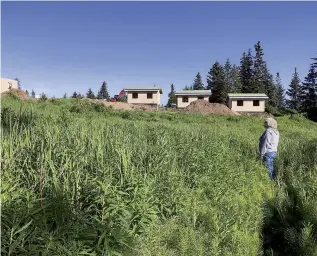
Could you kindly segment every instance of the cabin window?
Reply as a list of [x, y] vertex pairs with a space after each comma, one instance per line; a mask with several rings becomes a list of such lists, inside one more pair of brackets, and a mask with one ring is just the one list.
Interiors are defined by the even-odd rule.
[[237, 106], [243, 106], [243, 100], [237, 100]]
[[132, 93], [132, 97], [133, 99], [137, 99], [138, 97], [138, 93]]
[[203, 100], [205, 98], [203, 96], [199, 96], [198, 99], [199, 100]]
[[253, 106], [260, 106], [259, 100], [253, 100]]
[[189, 97], [186, 96], [182, 97], [182, 102], [188, 102], [188, 98]]
[[152, 99], [153, 97], [153, 93], [147, 93], [147, 99]]

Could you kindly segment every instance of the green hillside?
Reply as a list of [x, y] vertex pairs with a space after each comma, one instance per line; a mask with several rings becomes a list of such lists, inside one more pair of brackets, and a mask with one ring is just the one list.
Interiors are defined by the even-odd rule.
[[3, 255], [173, 255], [177, 256], [236, 255], [317, 255], [317, 124], [298, 116], [291, 119], [287, 116], [277, 118], [281, 138], [276, 166], [279, 180], [271, 183], [265, 168], [258, 160], [258, 139], [263, 131], [263, 119], [259, 117], [208, 116], [195, 114], [167, 112], [163, 113], [140, 111], [116, 111], [103, 106], [70, 99], [38, 102], [1, 99], [1, 122], [2, 135], [1, 144], [1, 190], [2, 226], [1, 243]]

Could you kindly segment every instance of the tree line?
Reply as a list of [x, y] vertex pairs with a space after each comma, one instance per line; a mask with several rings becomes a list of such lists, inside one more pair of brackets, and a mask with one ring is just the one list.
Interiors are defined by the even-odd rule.
[[[70, 97], [71, 98], [77, 98], [81, 99], [82, 98], [99, 99], [104, 99], [108, 101], [110, 101], [110, 95], [108, 91], [108, 87], [106, 82], [104, 81], [101, 86], [99, 91], [98, 92], [96, 96], [90, 87], [85, 95], [75, 91]], [[32, 90], [31, 95], [32, 98], [35, 98], [36, 95], [34, 90]], [[43, 97], [47, 97], [43, 92], [41, 95], [41, 99]], [[65, 93], [63, 97], [63, 98], [67, 98], [67, 94]], [[30, 95], [27, 89], [26, 91], [25, 91], [28, 96]], [[22, 87], [18, 88], [21, 89], [21, 88]]]
[[[103, 99], [107, 101], [110, 101], [110, 95], [108, 91], [108, 87], [106, 82], [104, 81], [101, 86], [97, 94], [95, 94], [90, 87], [87, 92], [88, 93], [86, 93], [86, 98], [93, 99]], [[84, 98], [85, 96], [85, 95], [80, 94], [75, 91], [71, 97], [72, 98]], [[65, 93], [64, 98], [67, 98], [66, 94]]]
[[[228, 93], [264, 93], [269, 97], [268, 106], [276, 108], [287, 108], [302, 112], [307, 112], [313, 108], [317, 108], [317, 58], [310, 58], [314, 61], [310, 66], [309, 72], [302, 83], [295, 67], [293, 77], [285, 93], [279, 72], [273, 76], [268, 67], [266, 62], [263, 57], [264, 51], [259, 40], [254, 46], [254, 55], [250, 47], [247, 52], [243, 52], [239, 65], [232, 64], [228, 58], [223, 66], [218, 60], [213, 64], [208, 73], [205, 86], [202, 80], [201, 74], [198, 72], [191, 86], [185, 86], [184, 90], [211, 90], [211, 102], [226, 104], [228, 100]], [[167, 106], [176, 103], [175, 91], [175, 87], [172, 83]]]

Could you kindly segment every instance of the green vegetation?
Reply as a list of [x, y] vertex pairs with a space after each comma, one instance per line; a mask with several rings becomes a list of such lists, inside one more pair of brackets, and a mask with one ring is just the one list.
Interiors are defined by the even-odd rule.
[[167, 107], [172, 107], [172, 104], [176, 104], [177, 102], [176, 96], [175, 93], [175, 88], [174, 84], [171, 84], [171, 90], [169, 94], [168, 95], [169, 98], [167, 103]]
[[1, 124], [2, 134], [1, 188], [2, 224], [1, 244], [3, 255], [173, 255], [177, 256], [236, 255], [317, 255], [317, 214], [317, 125], [295, 114], [291, 120], [289, 116], [277, 117], [281, 136], [280, 147], [276, 164], [278, 171], [278, 182], [270, 182], [266, 169], [258, 160], [257, 150], [258, 138], [263, 131], [263, 119], [256, 117], [207, 116], [194, 114], [166, 112], [162, 113], [139, 111], [118, 111], [81, 99], [59, 99], [36, 102], [7, 98], [2, 100]]

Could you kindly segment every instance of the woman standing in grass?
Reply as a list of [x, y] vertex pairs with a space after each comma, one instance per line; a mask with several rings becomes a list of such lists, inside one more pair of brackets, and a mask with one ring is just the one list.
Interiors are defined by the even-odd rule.
[[259, 149], [261, 156], [261, 160], [265, 162], [269, 172], [270, 179], [273, 180], [275, 179], [274, 166], [274, 160], [277, 154], [277, 150], [279, 141], [279, 133], [277, 129], [277, 121], [272, 118], [266, 118], [264, 122], [264, 126], [266, 129], [262, 135], [259, 139]]

